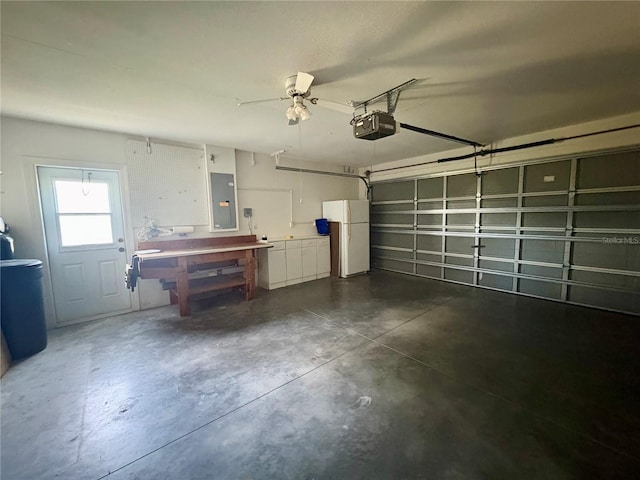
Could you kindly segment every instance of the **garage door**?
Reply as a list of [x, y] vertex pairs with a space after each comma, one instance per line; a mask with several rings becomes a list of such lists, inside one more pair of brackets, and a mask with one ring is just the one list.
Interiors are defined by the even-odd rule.
[[372, 184], [371, 233], [372, 267], [560, 301], [632, 313], [640, 315], [640, 150], [525, 164], [484, 171], [481, 175], [465, 173]]

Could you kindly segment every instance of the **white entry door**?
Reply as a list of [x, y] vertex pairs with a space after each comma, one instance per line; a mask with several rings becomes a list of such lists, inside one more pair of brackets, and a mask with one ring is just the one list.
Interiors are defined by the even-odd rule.
[[38, 167], [38, 178], [56, 315], [57, 324], [66, 324], [103, 317], [132, 310], [131, 296], [124, 284], [124, 271], [127, 258], [119, 178], [117, 171], [54, 167]]

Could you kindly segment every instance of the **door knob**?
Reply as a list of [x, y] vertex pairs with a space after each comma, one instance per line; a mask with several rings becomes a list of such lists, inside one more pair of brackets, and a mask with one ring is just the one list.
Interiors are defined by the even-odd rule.
[[120, 252], [124, 252], [125, 250], [125, 248], [123, 247], [121, 247], [117, 250]]
[[124, 242], [124, 238], [120, 237], [117, 241], [121, 243]]

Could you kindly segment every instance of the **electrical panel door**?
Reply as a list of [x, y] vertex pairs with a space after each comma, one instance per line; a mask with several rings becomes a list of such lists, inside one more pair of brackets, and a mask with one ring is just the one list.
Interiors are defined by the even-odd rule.
[[236, 219], [235, 188], [235, 180], [233, 174], [217, 173], [210, 173], [213, 209], [214, 230], [220, 230], [233, 229], [237, 228]]

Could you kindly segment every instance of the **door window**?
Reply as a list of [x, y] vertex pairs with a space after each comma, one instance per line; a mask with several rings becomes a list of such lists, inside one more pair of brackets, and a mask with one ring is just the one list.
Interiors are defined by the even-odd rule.
[[109, 194], [109, 185], [105, 182], [92, 182], [89, 174], [89, 180], [76, 181], [72, 180], [55, 180], [54, 185], [56, 205], [56, 215], [58, 220], [60, 239], [61, 247], [75, 247], [85, 245], [99, 245], [112, 244], [114, 241], [113, 237], [111, 204]]

